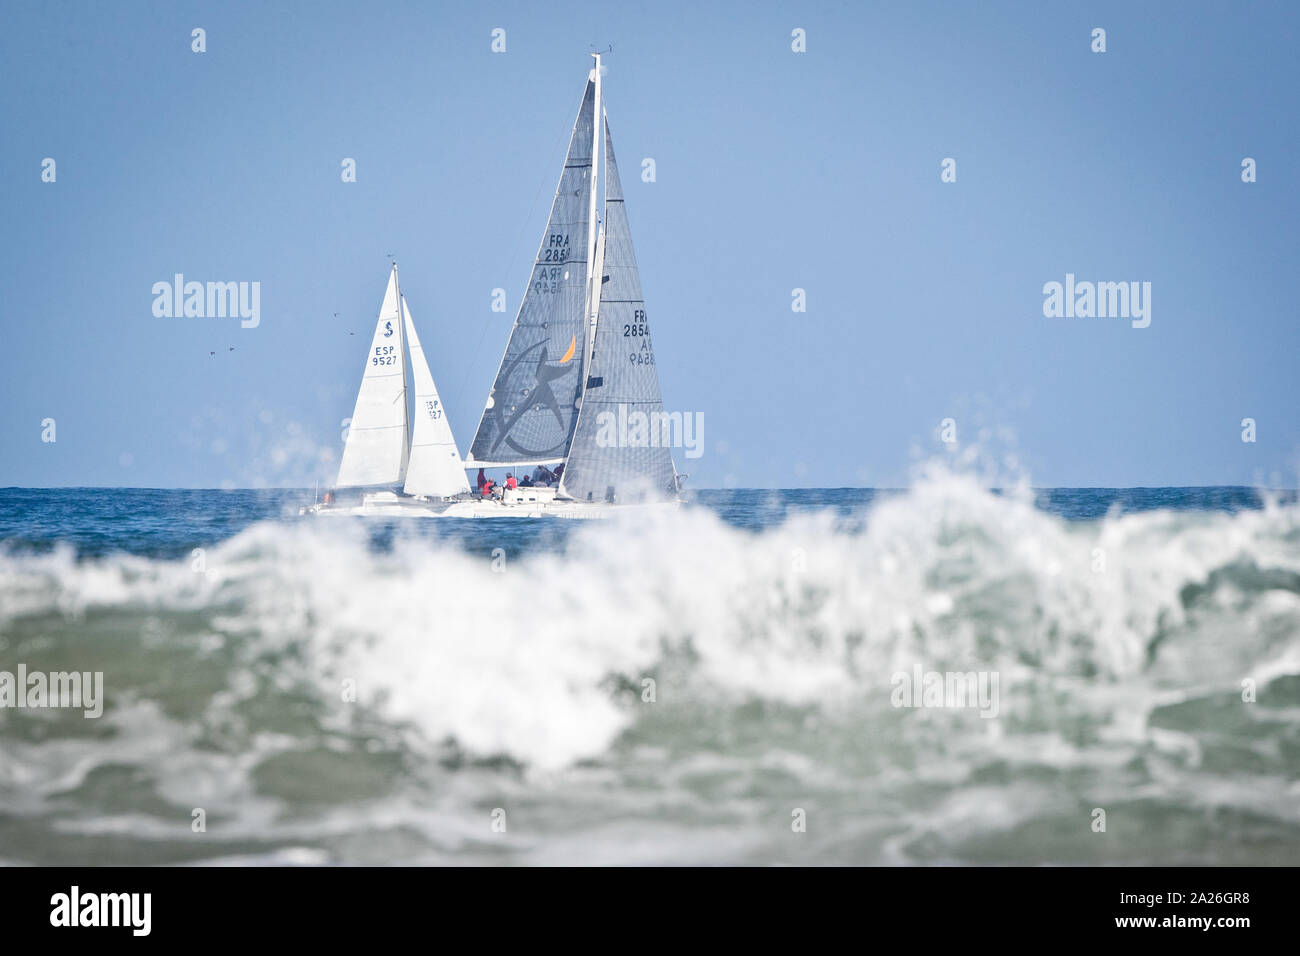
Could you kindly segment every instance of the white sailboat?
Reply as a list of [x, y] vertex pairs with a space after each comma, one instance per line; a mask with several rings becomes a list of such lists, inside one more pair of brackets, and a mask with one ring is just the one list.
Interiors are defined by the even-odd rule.
[[[658, 441], [609, 441], [608, 421], [641, 414], [649, 422], [661, 421], [662, 403], [652, 341], [602, 94], [601, 56], [595, 53], [595, 67], [589, 73], [552, 206], [526, 290], [466, 460], [461, 462], [444, 415], [438, 415], [422, 434], [420, 412], [440, 407], [412, 325], [396, 321], [400, 296], [395, 268], [381, 313], [339, 475], [339, 484], [394, 484], [406, 477], [405, 498], [387, 490], [366, 495], [360, 508], [330, 509], [331, 513], [470, 518], [501, 517], [602, 518], [621, 510], [679, 504], [679, 482], [669, 447]], [[469, 495], [464, 470], [509, 469], [519, 476], [542, 467], [560, 474], [558, 482], [502, 490], [498, 498]], [[385, 365], [393, 348], [401, 352], [403, 324], [415, 367], [417, 420], [408, 460], [404, 419], [406, 379], [402, 362]]]
[[[364, 493], [359, 506], [341, 507], [333, 504], [331, 494], [325, 504], [316, 504], [303, 511], [321, 514], [352, 514], [421, 513], [470, 492], [464, 466], [405, 300], [401, 293], [398, 269], [394, 263], [377, 320], [335, 484], [335, 488], [385, 488]], [[414, 380], [414, 425], [413, 429], [407, 370], [408, 356]], [[401, 484], [401, 496], [392, 489]]]

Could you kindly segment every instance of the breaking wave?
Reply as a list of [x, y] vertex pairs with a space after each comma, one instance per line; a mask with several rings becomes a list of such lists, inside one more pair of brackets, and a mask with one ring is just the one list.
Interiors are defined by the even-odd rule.
[[[968, 479], [945, 474], [851, 515], [825, 510], [797, 514], [761, 531], [740, 530], [706, 509], [576, 527], [558, 552], [521, 552], [489, 526], [469, 539], [397, 533], [384, 548], [351, 521], [259, 522], [201, 555], [168, 561], [122, 554], [0, 553], [0, 669], [104, 671], [108, 702], [100, 722], [59, 711], [0, 711], [0, 857], [41, 862], [110, 861], [488, 859], [561, 861], [839, 859], [849, 862], [1280, 862], [1300, 844], [1300, 507], [1275, 503], [1235, 513], [1152, 511], [1067, 523], [1018, 496], [992, 494]], [[996, 672], [1001, 678], [997, 720], [963, 709], [892, 707], [892, 675], [918, 667], [937, 672]], [[527, 820], [526, 837], [493, 845], [482, 821], [498, 805]], [[834, 829], [789, 848], [792, 807], [835, 821]], [[1127, 840], [1090, 840], [1088, 812], [1101, 806]], [[188, 837], [192, 808], [207, 807], [215, 840], [203, 847]]]

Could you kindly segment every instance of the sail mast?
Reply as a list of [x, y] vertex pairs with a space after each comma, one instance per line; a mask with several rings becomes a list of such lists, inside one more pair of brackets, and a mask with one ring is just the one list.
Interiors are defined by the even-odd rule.
[[[592, 53], [595, 65], [592, 71], [594, 86], [594, 104], [591, 177], [589, 187], [589, 207], [588, 220], [590, 224], [587, 260], [589, 264], [584, 314], [587, 318], [584, 359], [577, 403], [578, 410], [574, 433], [582, 419], [582, 411], [591, 377], [590, 373], [595, 354], [596, 332], [603, 279], [603, 229], [597, 222], [600, 159], [604, 150], [604, 113], [601, 76], [601, 53]], [[567, 471], [569, 456], [572, 452], [572, 440], [566, 452], [564, 466]], [[568, 497], [563, 480], [558, 491], [561, 497]]]
[[600, 270], [596, 267], [599, 228], [597, 224], [598, 188], [600, 169], [600, 159], [603, 148], [603, 114], [601, 68], [601, 54], [593, 53], [595, 64], [593, 71], [594, 90], [592, 160], [589, 193], [588, 222], [590, 223], [587, 254], [588, 272], [587, 296], [585, 306], [585, 314], [588, 320], [583, 367], [583, 380], [580, 386], [579, 407], [586, 390], [587, 371], [591, 360], [601, 288]]
[[403, 455], [401, 470], [398, 481], [404, 483], [409, 463], [411, 431], [410, 398], [407, 373], [408, 355], [408, 348], [402, 322], [404, 307], [397, 264], [394, 260], [392, 271], [397, 295], [398, 311], [398, 327], [401, 338], [399, 345], [401, 349], [401, 367], [402, 383], [401, 396], [403, 415], [403, 444], [405, 451]]
[[[592, 71], [594, 83], [594, 100], [592, 162], [589, 190], [589, 207], [588, 220], [590, 224], [587, 260], [589, 264], [585, 308], [587, 322], [581, 378], [577, 403], [578, 410], [575, 431], [583, 416], [582, 408], [590, 380], [590, 372], [595, 355], [596, 334], [602, 285], [603, 263], [603, 230], [597, 219], [600, 158], [604, 150], [604, 114], [601, 77], [601, 53], [592, 53], [596, 63]], [[564, 466], [567, 470], [572, 447], [572, 441], [565, 455]], [[561, 497], [568, 497], [562, 481], [559, 490]]]

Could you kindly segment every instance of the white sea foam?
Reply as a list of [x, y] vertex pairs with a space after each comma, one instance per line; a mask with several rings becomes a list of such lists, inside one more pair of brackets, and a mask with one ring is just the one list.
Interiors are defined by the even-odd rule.
[[[1182, 589], [1244, 562], [1275, 570], [1300, 572], [1299, 518], [1295, 506], [1228, 514], [1158, 512], [1113, 516], [1099, 522], [1067, 523], [1017, 498], [992, 495], [965, 478], [941, 475], [877, 504], [861, 527], [824, 512], [798, 515], [769, 530], [747, 533], [698, 508], [652, 520], [590, 524], [570, 538], [564, 553], [508, 558], [504, 571], [495, 571], [489, 549], [469, 554], [455, 542], [398, 536], [391, 551], [372, 550], [356, 525], [264, 523], [210, 550], [205, 574], [194, 573], [188, 564], [122, 556], [77, 562], [69, 553], [0, 556], [0, 624], [49, 610], [79, 615], [104, 607], [165, 615], [203, 614], [207, 640], [240, 637], [250, 655], [291, 646], [307, 658], [325, 699], [338, 700], [342, 680], [355, 680], [359, 701], [438, 740], [449, 736], [472, 753], [507, 754], [542, 768], [600, 754], [635, 717], [635, 709], [613, 699], [606, 679], [616, 675], [636, 686], [670, 653], [693, 654], [689, 688], [659, 683], [659, 700], [710, 687], [721, 693], [801, 704], [875, 694], [893, 672], [920, 662], [932, 669], [1126, 680], [1144, 672], [1158, 634], [1176, 632], [1186, 621]], [[1240, 632], [1233, 637], [1241, 663], [1259, 666], [1296, 659], [1297, 644]], [[1251, 604], [1258, 616], [1296, 619], [1297, 594], [1271, 590]], [[1238, 680], [1208, 660], [1179, 679], [1230, 686]], [[1095, 548], [1104, 551], [1105, 569], [1097, 569]]]
[[[209, 808], [215, 858], [494, 860], [695, 860], [701, 819], [722, 858], [763, 860], [772, 836], [755, 819], [808, 802], [841, 822], [837, 843], [798, 843], [801, 854], [860, 861], [1025, 859], [1018, 824], [1073, 811], [1073, 781], [1088, 780], [1089, 799], [1123, 803], [1139, 785], [1149, 801], [1193, 805], [1204, 796], [1300, 830], [1286, 748], [1259, 743], [1293, 731], [1300, 705], [1284, 683], [1300, 672], [1300, 507], [1278, 505], [1236, 513], [1154, 511], [1070, 523], [1035, 508], [1025, 496], [991, 494], [967, 478], [938, 474], [856, 516], [808, 511], [760, 531], [742, 531], [703, 509], [575, 528], [561, 548], [515, 553], [503, 530], [504, 570], [493, 559], [493, 531], [462, 540], [398, 531], [390, 547], [375, 547], [360, 522], [263, 522], [208, 550], [202, 574], [187, 561], [0, 552], [0, 661], [104, 670], [107, 707], [97, 735], [78, 734], [49, 718], [40, 733], [10, 731], [13, 714], [0, 714], [0, 798], [15, 818], [41, 818], [76, 794], [100, 813], [57, 814], [48, 831], [145, 842], [144, 859], [190, 860], [189, 807]], [[1000, 673], [1003, 700], [995, 721], [971, 712], [890, 708], [890, 674], [911, 670]], [[5, 859], [49, 859], [38, 827], [13, 838]], [[534, 815], [493, 842], [484, 826], [493, 806]], [[1092, 844], [1035, 846], [1033, 859], [1091, 860]], [[475, 762], [498, 755], [523, 766], [518, 778]], [[1258, 705], [1241, 702], [1242, 680], [1257, 682]], [[1134, 860], [1167, 858], [1128, 840]], [[140, 792], [175, 810], [140, 808]], [[344, 681], [355, 681], [357, 704], [343, 701]], [[644, 679], [654, 679], [654, 703], [642, 699]], [[1223, 848], [1199, 859], [1237, 860]]]

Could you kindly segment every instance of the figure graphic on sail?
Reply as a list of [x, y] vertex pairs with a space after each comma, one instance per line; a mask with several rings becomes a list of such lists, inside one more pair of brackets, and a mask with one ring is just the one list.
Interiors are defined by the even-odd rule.
[[564, 437], [557, 446], [547, 449], [526, 448], [510, 436], [514, 426], [525, 413], [531, 411], [549, 411], [554, 417], [559, 428], [564, 430], [566, 422], [551, 384], [567, 374], [576, 349], [576, 336], [572, 339], [566, 352], [557, 365], [548, 365], [547, 343], [543, 341], [531, 346], [503, 371], [502, 377], [511, 381], [516, 371], [527, 364], [533, 352], [540, 349], [535, 366], [535, 383], [507, 419], [505, 408], [498, 406], [491, 407], [497, 419], [497, 438], [491, 449], [494, 453], [502, 440], [518, 453], [526, 457], [546, 458], [563, 451]]

